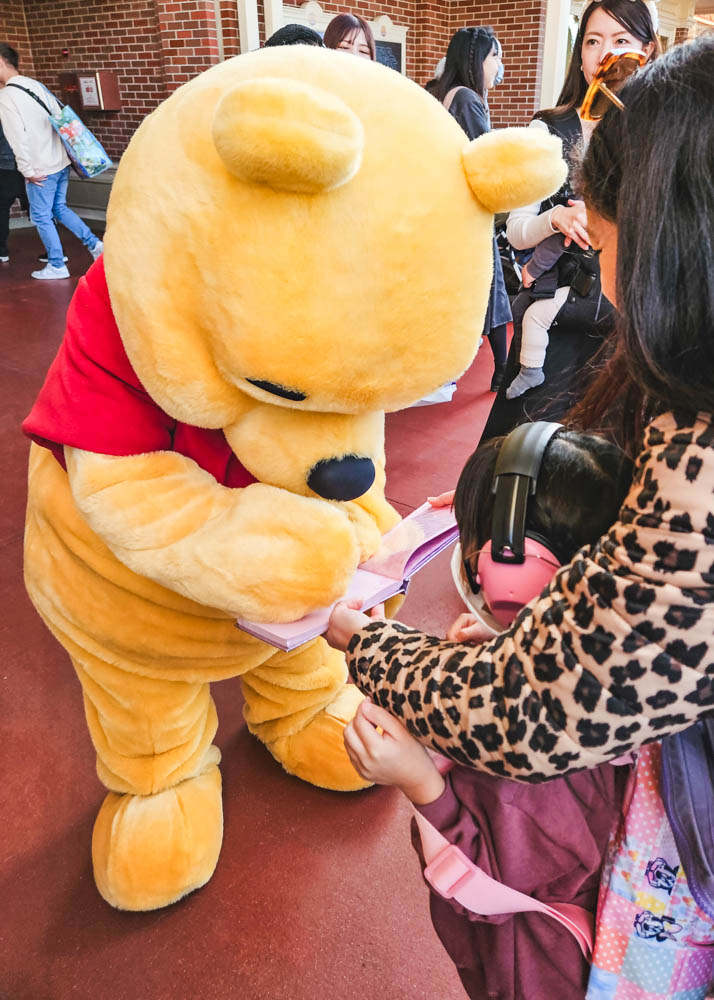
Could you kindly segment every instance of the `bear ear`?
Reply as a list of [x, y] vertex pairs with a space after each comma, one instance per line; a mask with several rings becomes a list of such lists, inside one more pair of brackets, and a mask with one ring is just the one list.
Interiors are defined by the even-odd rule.
[[464, 169], [471, 189], [481, 204], [494, 214], [508, 211], [546, 198], [557, 191], [566, 180], [568, 169], [562, 157], [562, 142], [544, 129], [530, 128], [507, 128], [490, 132], [470, 142], [462, 156]]
[[260, 78], [240, 83], [222, 96], [215, 110], [212, 129], [213, 141], [221, 159], [231, 173], [245, 181], [283, 191], [312, 194], [331, 190], [349, 181], [357, 172], [361, 163], [364, 139], [362, 122], [340, 98], [317, 87], [290, 79]]

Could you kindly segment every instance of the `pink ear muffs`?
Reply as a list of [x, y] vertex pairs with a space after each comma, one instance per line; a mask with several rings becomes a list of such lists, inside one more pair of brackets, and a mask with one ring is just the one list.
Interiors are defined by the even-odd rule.
[[491, 555], [491, 541], [487, 542], [479, 552], [477, 575], [476, 579], [493, 618], [504, 628], [509, 626], [521, 608], [538, 595], [551, 580], [560, 563], [551, 551], [541, 542], [526, 536], [524, 544], [525, 561], [519, 564], [494, 561]]

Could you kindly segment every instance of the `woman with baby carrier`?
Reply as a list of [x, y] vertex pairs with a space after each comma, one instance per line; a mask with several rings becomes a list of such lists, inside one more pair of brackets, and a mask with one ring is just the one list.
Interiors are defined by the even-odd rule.
[[[588, 1000], [616, 1000], [620, 997], [704, 999], [711, 984], [714, 959], [714, 879], [712, 875], [712, 717], [714, 713], [714, 393], [714, 287], [709, 279], [714, 268], [714, 193], [709, 166], [714, 159], [714, 38], [706, 36], [674, 49], [633, 76], [613, 100], [605, 87], [597, 97], [612, 104], [594, 131], [580, 172], [590, 243], [599, 252], [603, 291], [617, 305], [618, 319], [611, 359], [574, 415], [581, 427], [597, 428], [606, 419], [634, 460], [632, 483], [614, 525], [593, 544], [583, 546], [497, 636], [485, 642], [441, 641], [396, 623], [374, 620], [341, 604], [333, 611], [328, 640], [347, 651], [348, 664], [357, 684], [422, 742], [459, 765], [533, 784], [636, 753], [635, 775], [612, 843], [603, 883]], [[522, 565], [515, 522], [504, 513], [498, 544], [489, 549], [489, 559], [505, 570]], [[390, 733], [378, 732], [368, 704], [357, 716], [370, 724], [384, 747]], [[465, 553], [477, 584], [481, 552]], [[505, 511], [496, 483], [495, 509]]]
[[506, 232], [511, 245], [523, 254], [534, 251], [549, 258], [531, 277], [529, 270], [537, 262], [531, 258], [526, 264], [522, 291], [513, 302], [514, 334], [500, 391], [483, 432], [482, 440], [505, 433], [525, 419], [560, 419], [583, 394], [592, 368], [590, 363], [614, 325], [612, 306], [602, 293], [597, 257], [591, 249], [583, 202], [574, 195], [572, 163], [588, 140], [595, 122], [584, 120], [580, 111], [585, 94], [606, 52], [640, 52], [644, 61], [657, 57], [660, 48], [649, 7], [643, 0], [594, 0], [584, 9], [557, 107], [537, 113], [530, 126], [548, 130], [562, 139], [565, 155], [571, 166], [571, 174], [562, 189], [549, 199], [509, 213]]

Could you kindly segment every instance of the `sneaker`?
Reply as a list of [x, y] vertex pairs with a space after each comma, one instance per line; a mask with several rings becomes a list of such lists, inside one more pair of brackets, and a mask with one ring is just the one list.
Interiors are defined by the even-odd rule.
[[94, 261], [104, 252], [104, 246], [102, 241], [98, 240], [94, 247], [90, 249], [90, 253]]
[[0, 252], [0, 263], [5, 263], [9, 262], [9, 255], [6, 250], [2, 252]]
[[[47, 254], [43, 254], [45, 255], [41, 255], [37, 258], [39, 262], [44, 263], [48, 263], [48, 259]], [[65, 264], [68, 260], [68, 257], [65, 254], [62, 259]]]
[[43, 269], [32, 272], [31, 276], [36, 279], [49, 280], [65, 279], [70, 277], [69, 271], [65, 265], [58, 267], [54, 267], [48, 263]]

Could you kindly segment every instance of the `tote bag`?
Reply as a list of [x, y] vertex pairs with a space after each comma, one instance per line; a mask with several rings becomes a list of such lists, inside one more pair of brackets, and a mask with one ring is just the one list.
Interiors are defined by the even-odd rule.
[[[5, 87], [13, 87], [21, 90], [38, 103], [47, 113], [51, 125], [59, 136], [65, 150], [75, 170], [81, 177], [90, 178], [95, 177], [112, 166], [112, 161], [99, 141], [70, 107], [57, 101], [60, 107], [58, 112], [52, 113], [45, 103], [32, 91], [18, 84], [8, 83]], [[57, 100], [48, 90], [50, 96]]]

